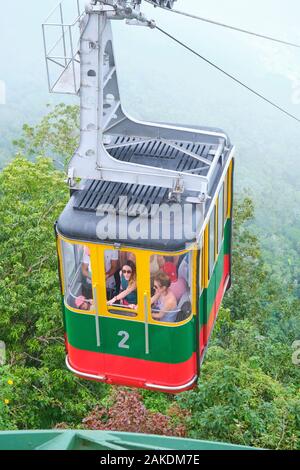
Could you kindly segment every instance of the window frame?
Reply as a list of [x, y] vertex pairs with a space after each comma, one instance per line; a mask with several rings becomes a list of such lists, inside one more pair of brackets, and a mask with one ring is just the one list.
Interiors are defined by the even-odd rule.
[[[138, 318], [138, 311], [139, 307], [138, 298], [138, 281], [139, 277], [138, 272], [136, 267], [136, 272], [137, 294], [137, 309], [135, 310], [122, 305], [123, 304], [115, 304], [111, 306], [107, 305], [107, 309], [110, 315], [114, 317], [121, 316], [122, 318], [126, 317], [134, 319]], [[132, 253], [135, 257], [135, 264], [137, 267], [136, 257], [136, 253], [131, 250], [120, 250], [122, 249], [116, 250], [107, 249], [103, 251], [103, 257], [104, 267], [106, 271], [105, 262], [105, 253], [108, 251], [117, 251], [119, 255], [121, 252], [126, 253]], [[107, 279], [106, 283], [105, 296], [106, 300], [108, 303], [107, 294]], [[121, 271], [122, 267], [120, 264], [117, 271]]]
[[[149, 267], [150, 267], [151, 257], [157, 255], [167, 257], [173, 256], [173, 257], [185, 255], [189, 254], [189, 264], [190, 290], [191, 312], [190, 316], [186, 319], [178, 323], [174, 322], [169, 322], [159, 321], [152, 318], [151, 311], [151, 306], [150, 304], [149, 317], [149, 323], [156, 325], [166, 326], [171, 327], [177, 327], [189, 322], [197, 313], [197, 301], [196, 297], [197, 289], [197, 258], [198, 248], [196, 244], [191, 249], [178, 252], [149, 252]], [[150, 279], [149, 287], [151, 284], [151, 280]], [[150, 301], [151, 299], [151, 291], [150, 293]]]
[[[214, 207], [211, 213], [208, 226], [208, 279], [209, 281], [212, 277], [214, 270], [217, 258], [216, 253], [217, 240], [216, 239], [216, 219], [217, 209], [216, 211], [217, 206], [215, 204]], [[212, 221], [212, 219], [214, 223], [213, 230], [213, 248], [211, 245], [211, 240]], [[211, 256], [212, 252], [213, 253], [213, 260], [212, 259]], [[212, 265], [210, 261], [214, 261], [212, 263]]]
[[199, 244], [199, 261], [198, 265], [199, 273], [199, 277], [198, 281], [199, 285], [199, 297], [201, 297], [206, 286], [205, 285], [205, 237], [203, 236]]
[[[68, 245], [73, 247], [73, 251], [75, 247], [81, 246], [83, 250], [85, 246], [89, 246], [88, 244], [71, 240], [65, 238], [60, 236], [59, 238], [60, 254], [60, 267], [62, 275], [63, 283], [63, 287], [64, 303], [67, 309], [72, 311], [83, 314], [95, 315], [96, 309], [95, 299], [93, 298], [94, 302], [94, 307], [89, 310], [81, 310], [75, 307], [72, 307], [68, 302], [68, 296], [71, 294], [70, 289], [70, 285], [68, 281], [68, 275], [65, 268], [65, 246]], [[80, 268], [79, 264], [83, 262], [79, 260], [78, 266], [73, 275], [72, 283], [76, 281], [76, 277]], [[93, 271], [92, 256], [91, 258], [92, 282], [92, 292], [93, 290]], [[76, 259], [78, 256], [77, 250], [74, 254], [74, 263], [76, 269]], [[94, 297], [94, 291], [92, 296]]]
[[225, 227], [228, 217], [228, 189], [229, 191], [228, 184], [228, 179], [229, 171], [228, 169], [224, 180], [224, 225]]
[[[124, 320], [171, 327], [177, 327], [190, 321], [192, 317], [196, 315], [197, 311], [197, 301], [196, 297], [197, 289], [197, 272], [196, 267], [198, 248], [195, 244], [188, 249], [178, 252], [165, 252], [145, 250], [126, 246], [116, 247], [112, 245], [97, 244], [67, 239], [58, 233], [58, 238], [60, 257], [60, 266], [63, 282], [63, 291], [65, 307], [69, 310], [81, 314]], [[158, 322], [152, 319], [151, 312], [150, 272], [145, 272], [144, 265], [150, 264], [150, 260], [152, 255], [171, 256], [179, 256], [188, 254], [190, 253], [191, 258], [190, 268], [191, 284], [190, 288], [191, 296], [192, 311], [190, 317], [182, 322], [174, 323], [170, 323]], [[134, 310], [119, 307], [116, 309], [125, 313], [135, 313], [134, 317], [129, 316], [122, 314], [116, 314], [109, 311], [112, 307], [107, 306], [106, 299], [106, 288], [103, 282], [105, 274], [104, 252], [108, 250], [113, 250], [133, 253], [136, 258], [138, 302], [138, 309]], [[88, 311], [79, 310], [70, 306], [67, 302], [65, 278], [63, 242], [67, 243], [73, 246], [79, 245], [88, 247], [91, 252], [92, 286], [94, 295], [95, 289], [97, 294], [94, 298], [95, 309]], [[143, 276], [139, 276], [139, 272], [143, 272]], [[147, 306], [147, 313], [145, 310]]]
[[[218, 224], [217, 231], [218, 235], [217, 250], [217, 255], [219, 255], [220, 254], [223, 241], [224, 237], [224, 229], [225, 225], [224, 216], [224, 183], [223, 183], [220, 191], [218, 197]], [[221, 222], [220, 220], [220, 216], [222, 217]]]

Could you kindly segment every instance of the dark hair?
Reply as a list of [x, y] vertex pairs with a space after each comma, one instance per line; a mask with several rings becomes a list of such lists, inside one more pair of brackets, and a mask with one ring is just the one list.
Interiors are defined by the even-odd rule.
[[156, 281], [163, 287], [169, 288], [171, 286], [171, 282], [170, 278], [165, 272], [161, 271], [160, 271], [155, 275], [154, 280], [155, 281]]

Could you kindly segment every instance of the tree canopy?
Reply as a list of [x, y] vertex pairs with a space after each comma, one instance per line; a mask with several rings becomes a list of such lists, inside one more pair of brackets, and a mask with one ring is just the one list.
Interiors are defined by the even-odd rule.
[[[255, 212], [251, 197], [241, 194], [236, 202], [234, 218], [233, 285], [225, 297], [210, 345], [198, 387], [177, 397], [146, 391], [137, 392], [79, 380], [70, 374], [64, 366], [65, 357], [63, 327], [53, 224], [68, 200], [68, 191], [64, 181], [65, 176], [49, 156], [60, 154], [63, 163], [68, 159], [76, 145], [76, 137], [72, 130], [75, 122], [75, 109], [61, 106], [48, 115], [37, 128], [25, 127], [23, 136], [18, 143], [18, 155], [0, 174], [0, 339], [5, 341], [7, 349], [7, 365], [0, 367], [0, 429], [23, 429], [63, 427], [124, 430], [125, 415], [131, 416], [134, 408], [138, 429], [175, 435], [278, 449], [300, 449], [300, 393], [299, 388], [300, 368], [292, 361], [294, 341], [300, 338], [300, 303], [292, 286], [283, 286], [277, 276], [272, 276], [272, 264], [266, 262], [262, 255], [260, 242], [251, 225]], [[125, 412], [119, 414], [120, 406]]]

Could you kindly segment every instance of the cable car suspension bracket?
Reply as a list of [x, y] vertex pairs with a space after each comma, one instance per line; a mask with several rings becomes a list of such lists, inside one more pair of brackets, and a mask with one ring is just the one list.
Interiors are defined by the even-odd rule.
[[[45, 39], [47, 27], [61, 26], [62, 35], [61, 42], [62, 50], [58, 55], [53, 47], [49, 50], [45, 41], [45, 49], [47, 68], [49, 73], [49, 64], [55, 62], [60, 64], [62, 71], [53, 85], [48, 74], [50, 92], [73, 93], [80, 95], [80, 143], [69, 164], [68, 179], [71, 189], [77, 188], [77, 181], [86, 179], [110, 181], [166, 188], [170, 190], [171, 197], [179, 199], [183, 191], [192, 191], [198, 194], [208, 194], [212, 177], [216, 174], [219, 157], [229, 153], [230, 143], [226, 134], [219, 130], [142, 121], [130, 117], [122, 106], [115, 59], [111, 26], [111, 20], [125, 20], [128, 24], [143, 25], [152, 28], [156, 26], [154, 21], [150, 21], [140, 12], [142, 0], [90, 0], [82, 13], [80, 9], [79, 0], [77, 0], [77, 16], [76, 21], [67, 25], [64, 21], [64, 12], [61, 2], [57, 8], [61, 23], [49, 22], [43, 25]], [[175, 151], [183, 154], [183, 159], [194, 159], [196, 163], [189, 169], [172, 169], [164, 166], [164, 160], [157, 166], [148, 164], [149, 158], [141, 152], [140, 156], [134, 155], [135, 161], [120, 160], [112, 156], [110, 149], [126, 145], [133, 148], [135, 144], [146, 141], [158, 146], [164, 144]], [[202, 144], [212, 147], [213, 153], [203, 156], [200, 151], [190, 150]], [[173, 1], [158, 1], [157, 5], [166, 5], [172, 9]], [[73, 29], [79, 25], [79, 38], [73, 37]]]

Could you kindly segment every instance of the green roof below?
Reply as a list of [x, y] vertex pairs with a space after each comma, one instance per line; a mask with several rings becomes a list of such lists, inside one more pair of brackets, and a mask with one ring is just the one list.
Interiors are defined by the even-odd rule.
[[101, 431], [67, 431], [56, 430], [52, 431], [30, 431], [8, 432], [0, 432], [0, 450], [117, 450], [202, 450], [254, 450], [253, 448], [223, 443], [213, 442], [148, 435]]

